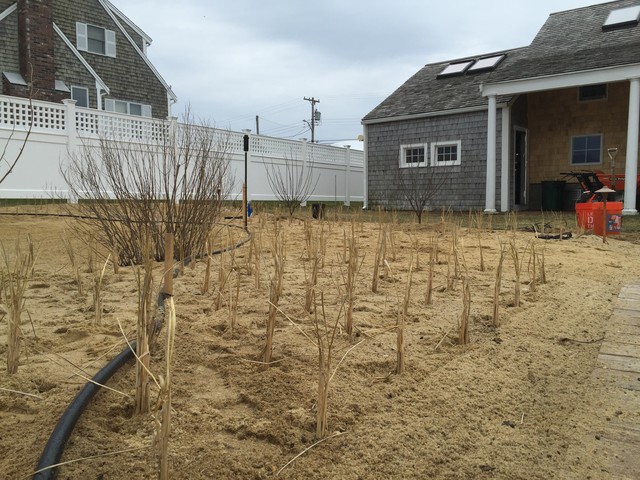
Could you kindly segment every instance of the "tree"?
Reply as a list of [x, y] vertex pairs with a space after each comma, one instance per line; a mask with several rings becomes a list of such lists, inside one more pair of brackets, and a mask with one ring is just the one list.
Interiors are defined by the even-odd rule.
[[397, 170], [396, 181], [399, 191], [399, 199], [414, 212], [418, 220], [421, 224], [423, 214], [426, 208], [437, 195], [448, 177], [435, 167], [429, 166], [424, 167], [412, 165], [406, 168], [401, 168]]
[[309, 199], [316, 187], [319, 180], [319, 176], [314, 179], [312, 162], [309, 164], [300, 161], [292, 155], [292, 159], [286, 156], [282, 165], [275, 164], [272, 160], [270, 164], [264, 163], [267, 175], [267, 179], [272, 191], [278, 200], [285, 205], [289, 213], [289, 217], [292, 218], [297, 208]]
[[212, 226], [219, 219], [221, 204], [233, 183], [229, 170], [229, 134], [209, 127], [205, 122], [196, 123], [187, 109], [182, 122], [173, 129], [160, 124], [153, 130], [163, 132], [152, 138], [123, 141], [108, 135], [102, 135], [97, 142], [86, 141], [78, 154], [72, 156], [62, 172], [72, 196], [78, 199], [80, 214], [88, 218], [79, 225], [93, 229], [97, 225], [100, 232], [98, 240], [111, 251], [117, 252], [119, 262], [123, 265], [143, 263], [143, 244], [148, 236], [151, 240], [151, 253], [157, 261], [164, 259], [164, 233], [169, 232], [175, 235], [174, 258], [181, 259], [202, 253]]

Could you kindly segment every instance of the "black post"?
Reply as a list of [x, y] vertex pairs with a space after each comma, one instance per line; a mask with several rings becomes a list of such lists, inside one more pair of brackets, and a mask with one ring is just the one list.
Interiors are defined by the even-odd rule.
[[248, 205], [248, 201], [247, 178], [247, 168], [249, 145], [249, 135], [245, 134], [243, 138], [243, 147], [245, 159], [244, 170], [243, 200], [243, 218], [245, 230], [247, 228], [248, 218], [248, 211], [247, 213]]

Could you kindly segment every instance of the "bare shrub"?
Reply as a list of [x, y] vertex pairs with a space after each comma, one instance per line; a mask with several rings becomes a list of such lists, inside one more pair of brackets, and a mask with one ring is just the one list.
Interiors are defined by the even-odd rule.
[[422, 217], [427, 207], [435, 196], [439, 193], [447, 178], [439, 172], [437, 168], [431, 167], [418, 167], [417, 164], [407, 168], [401, 168], [397, 170], [396, 179], [396, 183], [399, 187], [401, 201], [410, 208], [416, 216], [418, 223], [422, 223]]
[[102, 136], [95, 147], [91, 142], [85, 143], [79, 154], [72, 156], [62, 172], [71, 194], [79, 200], [80, 215], [91, 218], [77, 224], [90, 230], [97, 225], [99, 232], [98, 241], [110, 250], [117, 249], [120, 265], [138, 264], [142, 263], [141, 232], [148, 232], [152, 240], [152, 254], [158, 262], [164, 258], [164, 232], [170, 232], [175, 234], [174, 258], [180, 259], [202, 252], [212, 224], [219, 218], [221, 202], [233, 184], [229, 174], [229, 136], [211, 128], [205, 123], [196, 124], [188, 110], [184, 117], [184, 123], [159, 135], [155, 143], [119, 140]]
[[314, 180], [313, 167], [313, 162], [310, 158], [303, 161], [299, 160], [296, 155], [292, 154], [284, 158], [281, 163], [272, 161], [268, 164], [264, 163], [268, 182], [274, 195], [285, 207], [289, 214], [289, 218], [292, 218], [298, 207], [309, 199], [316, 187], [319, 180], [319, 175]]

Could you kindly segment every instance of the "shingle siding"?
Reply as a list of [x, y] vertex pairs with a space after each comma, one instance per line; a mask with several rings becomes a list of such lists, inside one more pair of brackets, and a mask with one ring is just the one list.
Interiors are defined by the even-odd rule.
[[[19, 63], [18, 42], [17, 12], [13, 12], [3, 20], [0, 23], [0, 74], [5, 71], [17, 73], [20, 69]], [[7, 6], [0, 4], [0, 12], [4, 11], [11, 3]], [[0, 86], [0, 93], [5, 94], [4, 89]]]
[[[381, 206], [390, 208], [409, 209], [396, 180], [399, 169], [401, 145], [414, 144], [428, 144], [428, 156], [431, 161], [431, 143], [445, 141], [461, 141], [461, 164], [456, 166], [420, 167], [414, 169], [418, 179], [422, 178], [428, 183], [433, 171], [433, 183], [438, 184], [444, 178], [444, 182], [430, 208], [449, 207], [455, 210], [482, 209], [485, 205], [487, 111], [479, 111], [470, 113], [435, 117], [421, 119], [372, 124], [367, 126], [368, 199], [370, 207]], [[498, 111], [497, 156], [500, 159], [501, 115]], [[498, 186], [500, 181], [498, 168]]]

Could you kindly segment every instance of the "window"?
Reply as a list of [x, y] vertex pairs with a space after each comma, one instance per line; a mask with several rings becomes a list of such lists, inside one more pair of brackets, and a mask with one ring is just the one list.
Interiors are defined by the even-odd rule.
[[152, 106], [138, 103], [112, 99], [105, 99], [105, 110], [118, 113], [150, 117], [152, 116]]
[[444, 166], [461, 165], [461, 141], [434, 142], [431, 145], [431, 150], [432, 166]]
[[426, 166], [426, 146], [423, 144], [415, 144], [413, 145], [402, 145], [400, 151], [400, 167], [411, 167]]
[[449, 64], [448, 66], [443, 69], [437, 77], [438, 78], [457, 75], [461, 75], [474, 63], [474, 59], [462, 62]]
[[83, 87], [71, 86], [71, 98], [77, 102], [75, 106], [89, 108], [88, 89]]
[[502, 62], [506, 56], [506, 54], [502, 54], [478, 59], [467, 71], [470, 72], [484, 72], [494, 70], [498, 64]]
[[607, 96], [607, 83], [602, 83], [598, 85], [586, 85], [582, 87], [578, 88], [578, 100], [582, 102], [588, 102], [594, 100], [606, 100]]
[[99, 54], [112, 57], [116, 57], [116, 41], [115, 32], [96, 26], [78, 22], [76, 24], [76, 37], [78, 50]]
[[571, 165], [576, 165], [597, 164], [601, 163], [602, 153], [602, 137], [601, 133], [596, 135], [573, 136], [571, 142]]
[[640, 6], [633, 6], [629, 7], [612, 10], [609, 14], [602, 27], [603, 30], [609, 30], [622, 27], [638, 25], [640, 18]]

